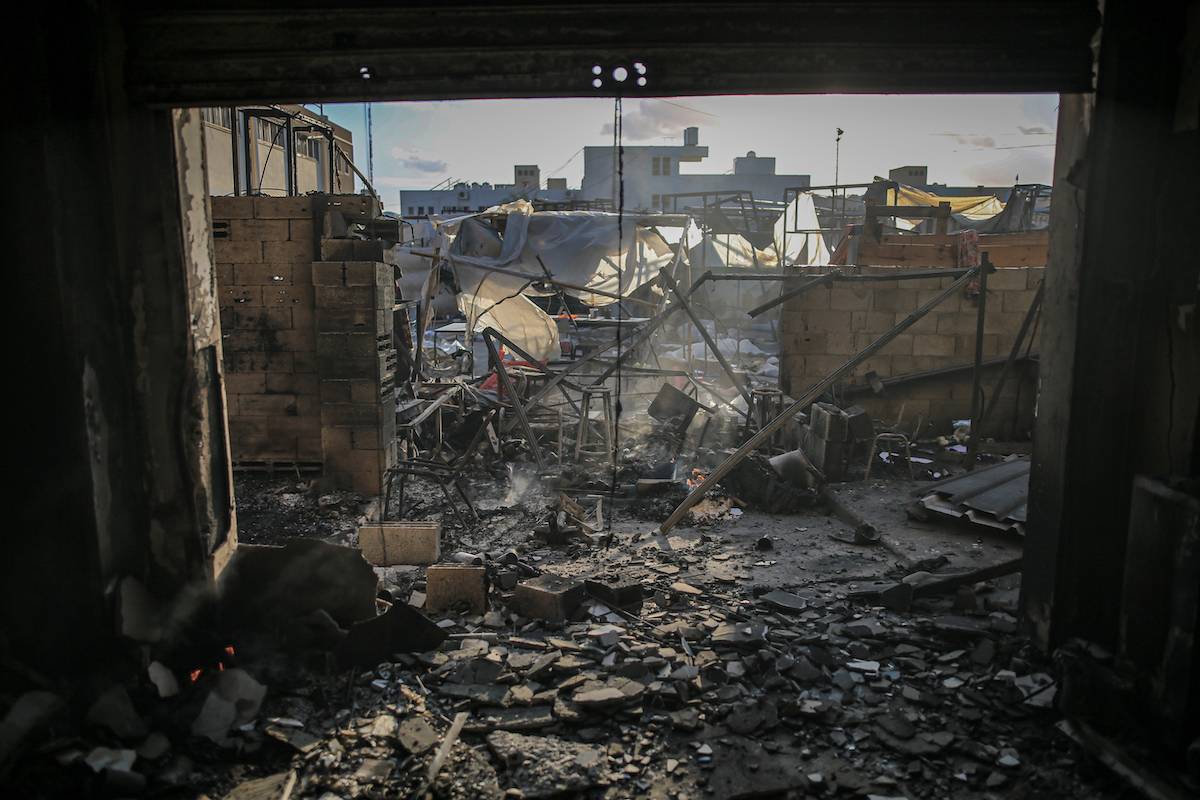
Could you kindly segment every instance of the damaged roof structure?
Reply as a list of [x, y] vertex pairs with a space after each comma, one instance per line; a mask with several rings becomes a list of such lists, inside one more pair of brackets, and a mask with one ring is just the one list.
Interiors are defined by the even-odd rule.
[[[454, 6], [435, 16], [381, 8], [293, 9], [178, 4], [70, 7], [82, 24], [65, 28], [46, 10], [32, 28], [36, 95], [17, 176], [33, 193], [13, 226], [27, 288], [17, 313], [35, 351], [13, 361], [24, 439], [0, 614], [0, 781], [14, 796], [447, 797], [1183, 797], [1197, 792], [1198, 381], [1195, 258], [1178, 214], [1197, 155], [1195, 14], [1170, 6], [1062, 4], [906, 3], [902, 14], [848, 1], [747, 8], [708, 4]], [[413, 226], [386, 214], [375, 192], [212, 195], [202, 106], [287, 110], [263, 101], [835, 91], [1061, 93], [1052, 208], [1045, 187], [1015, 186], [1009, 198], [936, 196], [893, 181], [838, 187], [677, 197], [664, 214], [537, 210], [524, 200]], [[672, 42], [629, 54], [636, 30], [671, 30]], [[638, 64], [645, 83], [615, 87], [607, 77]]]

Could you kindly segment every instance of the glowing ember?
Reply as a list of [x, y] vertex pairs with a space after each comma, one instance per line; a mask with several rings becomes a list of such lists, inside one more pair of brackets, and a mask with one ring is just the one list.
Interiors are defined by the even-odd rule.
[[232, 645], [224, 647], [224, 652], [231, 656], [235, 656], [235, 649]]
[[686, 480], [689, 489], [694, 489], [700, 485], [707, 476], [707, 473], [698, 468], [693, 468], [691, 477]]
[[189, 674], [190, 682], [194, 683], [200, 678], [203, 673], [203, 669], [194, 669]]

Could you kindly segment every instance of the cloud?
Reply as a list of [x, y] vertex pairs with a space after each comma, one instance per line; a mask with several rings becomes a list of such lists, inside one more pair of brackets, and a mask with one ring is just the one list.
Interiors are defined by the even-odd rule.
[[1043, 126], [1033, 126], [1029, 127], [1021, 126], [1017, 126], [1022, 135], [1050, 135], [1054, 133], [1054, 131]]
[[412, 172], [427, 174], [440, 174], [445, 172], [448, 165], [446, 161], [437, 159], [422, 158], [410, 150], [398, 146], [391, 148], [390, 154], [397, 162], [400, 167]]
[[991, 149], [996, 147], [996, 143], [993, 136], [971, 133], [970, 134], [951, 132], [942, 132], [934, 135], [952, 138], [957, 144], [984, 149]]
[[[622, 122], [622, 133], [624, 139], [632, 141], [643, 141], [665, 137], [678, 138], [684, 128], [698, 125], [702, 123], [713, 124], [715, 116], [664, 101], [641, 101], [634, 109], [625, 113]], [[602, 126], [601, 133], [610, 137], [613, 133], [613, 123], [609, 122]]]

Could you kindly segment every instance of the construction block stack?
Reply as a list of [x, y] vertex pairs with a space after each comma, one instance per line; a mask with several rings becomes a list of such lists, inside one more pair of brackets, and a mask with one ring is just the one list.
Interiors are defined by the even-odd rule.
[[313, 308], [312, 265], [315, 247], [312, 199], [308, 197], [212, 197], [215, 260], [220, 307], [228, 420], [235, 467], [283, 464], [318, 469], [323, 458]]
[[348, 487], [366, 494], [381, 494], [386, 472], [397, 463], [394, 380], [397, 358], [392, 336], [395, 289], [392, 266], [379, 261], [316, 261], [311, 265], [315, 294], [316, 347], [319, 378], [321, 437], [327, 474], [344, 476]]

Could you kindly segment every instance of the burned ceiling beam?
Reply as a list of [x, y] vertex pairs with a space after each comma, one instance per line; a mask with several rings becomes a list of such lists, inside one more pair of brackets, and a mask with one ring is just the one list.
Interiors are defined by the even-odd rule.
[[635, 15], [620, 4], [447, 4], [426, 8], [272, 8], [263, 3], [222, 8], [190, 3], [142, 5], [126, 15], [127, 82], [135, 97], [155, 105], [209, 105], [239, 102], [292, 102], [612, 95], [617, 85], [609, 79], [598, 89], [592, 87], [592, 65], [612, 66], [639, 61], [648, 66], [647, 86], [619, 85], [628, 96], [815, 92], [993, 92], [1086, 91], [1091, 90], [1091, 39], [1100, 22], [1094, 2], [1061, 3], [909, 2], [808, 2], [800, 4], [637, 3]]

